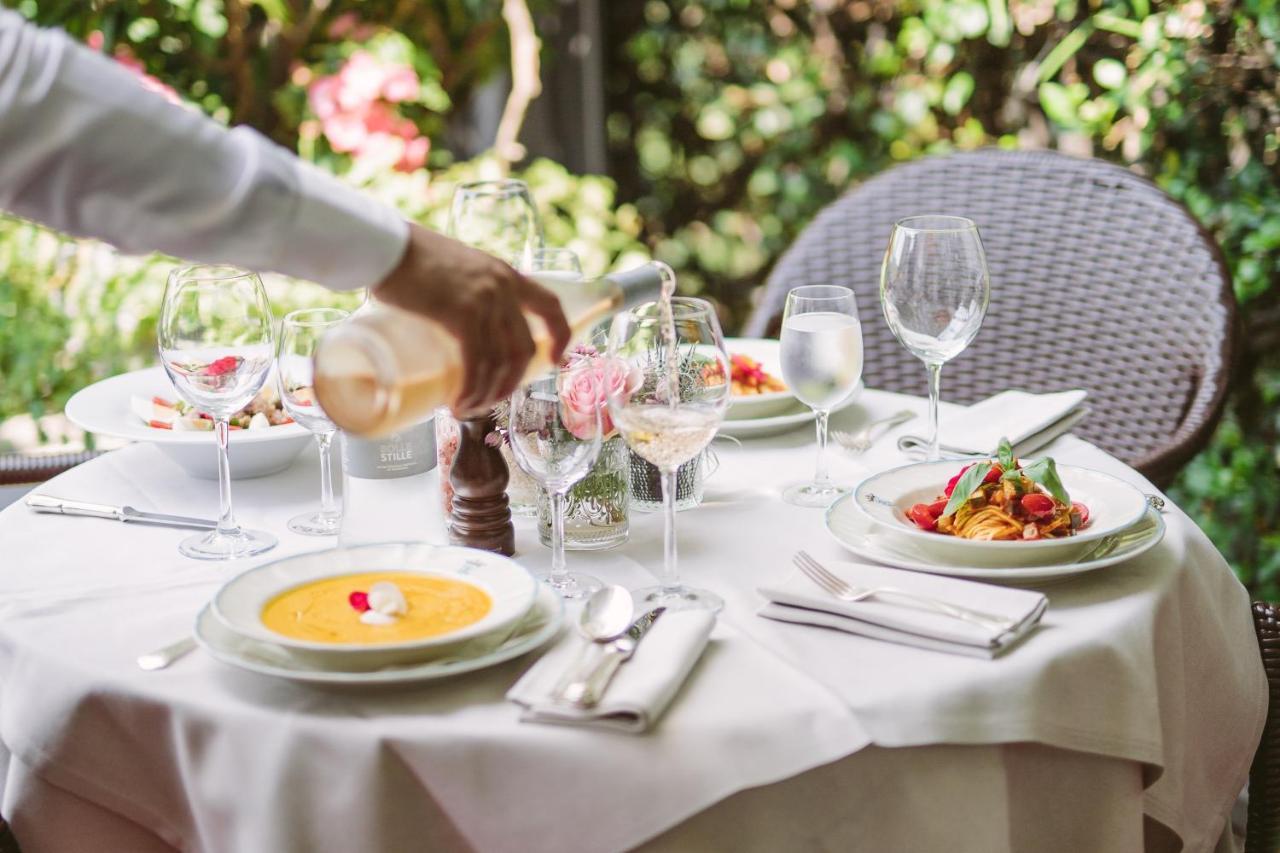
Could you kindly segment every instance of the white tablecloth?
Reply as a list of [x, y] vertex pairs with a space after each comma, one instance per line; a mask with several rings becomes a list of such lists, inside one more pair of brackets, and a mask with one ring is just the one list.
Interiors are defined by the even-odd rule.
[[[874, 849], [1025, 850], [1132, 850], [1137, 838], [1150, 849], [1213, 849], [1243, 778], [1265, 714], [1265, 689], [1244, 592], [1206, 538], [1174, 507], [1165, 541], [1139, 560], [1046, 588], [1052, 602], [1042, 630], [997, 662], [973, 660], [760, 619], [755, 586], [780, 576], [798, 546], [833, 560], [843, 555], [822, 529], [821, 513], [782, 505], [779, 488], [811, 470], [813, 438], [803, 431], [736, 447], [717, 443], [723, 463], [701, 508], [681, 515], [681, 567], [689, 580], [721, 591], [728, 602], [706, 656], [656, 732], [640, 737], [516, 723], [518, 710], [501, 699], [529, 659], [445, 682], [394, 691], [319, 690], [279, 683], [228, 669], [198, 653], [160, 674], [137, 671], [132, 657], [179, 636], [228, 568], [191, 563], [173, 550], [183, 533], [63, 517], [35, 517], [19, 505], [0, 513], [0, 740], [9, 766], [2, 807], [30, 852], [142, 848], [233, 851], [454, 849], [509, 850], [612, 850], [642, 844], [685, 850], [717, 837], [768, 850], [779, 833], [812, 844], [857, 841]], [[44, 487], [53, 494], [195, 515], [213, 513], [215, 484], [186, 479], [152, 448], [140, 445], [110, 454]], [[309, 457], [279, 477], [234, 483], [241, 519], [281, 534], [277, 556], [318, 546], [284, 531], [284, 521], [313, 500], [315, 472]], [[624, 549], [569, 558], [610, 580], [639, 586], [661, 559], [660, 518], [640, 515]], [[1083, 442], [1065, 437], [1051, 451], [1059, 460], [1107, 470], [1151, 490], [1135, 473]], [[848, 426], [920, 401], [870, 391], [842, 419]], [[890, 440], [859, 461], [832, 453], [836, 470], [846, 478], [899, 462]], [[535, 569], [548, 562], [531, 529], [521, 527], [518, 557]]]

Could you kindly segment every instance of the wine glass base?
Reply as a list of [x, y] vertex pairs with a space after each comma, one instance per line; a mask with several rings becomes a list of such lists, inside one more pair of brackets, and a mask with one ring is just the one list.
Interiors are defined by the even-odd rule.
[[244, 529], [240, 529], [237, 533], [228, 535], [214, 531], [207, 533], [196, 534], [185, 539], [179, 545], [178, 551], [189, 558], [207, 560], [232, 560], [262, 553], [275, 547], [277, 543], [276, 537], [266, 532]]
[[595, 577], [583, 574], [570, 572], [563, 574], [542, 573], [535, 575], [536, 579], [548, 585], [559, 594], [561, 598], [568, 600], [576, 600], [586, 598], [603, 587], [603, 583]]
[[318, 511], [311, 513], [305, 513], [291, 518], [287, 523], [288, 529], [293, 532], [311, 536], [332, 536], [338, 534], [341, 524], [341, 516], [337, 514], [326, 514]]
[[808, 484], [794, 485], [785, 489], [782, 495], [784, 501], [792, 505], [811, 508], [827, 508], [837, 499], [849, 493], [850, 489], [830, 484], [806, 483]]
[[639, 609], [646, 610], [661, 606], [670, 611], [695, 610], [706, 610], [716, 614], [723, 609], [724, 603], [723, 598], [708, 590], [680, 585], [675, 587], [655, 586], [632, 591], [633, 597]]

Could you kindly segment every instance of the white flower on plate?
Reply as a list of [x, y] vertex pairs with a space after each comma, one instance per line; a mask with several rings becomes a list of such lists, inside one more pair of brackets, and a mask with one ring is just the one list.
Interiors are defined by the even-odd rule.
[[407, 601], [402, 591], [393, 583], [384, 581], [372, 584], [367, 595], [368, 609], [361, 614], [361, 622], [370, 625], [384, 625], [393, 623], [396, 618], [407, 613]]

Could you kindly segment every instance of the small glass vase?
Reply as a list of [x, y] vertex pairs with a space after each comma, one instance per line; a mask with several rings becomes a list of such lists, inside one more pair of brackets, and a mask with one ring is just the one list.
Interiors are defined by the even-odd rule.
[[[629, 452], [621, 436], [614, 436], [603, 443], [598, 458], [587, 475], [569, 490], [565, 504], [565, 548], [571, 550], [602, 550], [618, 546], [627, 540], [629, 533], [630, 485]], [[540, 541], [545, 545], [551, 545], [550, 499], [545, 491], [539, 491], [537, 509]]]
[[[709, 447], [696, 457], [677, 468], [677, 491], [674, 509], [678, 512], [694, 508], [702, 502], [705, 478], [713, 473], [718, 467], [718, 459]], [[641, 512], [657, 512], [663, 510], [662, 479], [659, 469], [638, 455], [629, 451], [630, 463], [632, 509]]]

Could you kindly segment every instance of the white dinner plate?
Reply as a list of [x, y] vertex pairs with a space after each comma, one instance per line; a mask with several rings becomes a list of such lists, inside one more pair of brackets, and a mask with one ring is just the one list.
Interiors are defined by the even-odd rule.
[[[797, 402], [792, 391], [787, 390], [751, 395], [732, 395], [725, 420], [734, 420], [768, 418], [786, 414]], [[781, 381], [782, 375], [780, 343], [777, 339], [755, 338], [727, 338], [725, 342], [729, 355], [744, 355], [760, 363], [765, 372]]]
[[847, 495], [837, 500], [826, 512], [826, 528], [840, 544], [855, 555], [884, 565], [921, 572], [993, 581], [1019, 582], [1057, 578], [1094, 571], [1139, 556], [1158, 544], [1165, 534], [1166, 524], [1161, 514], [1150, 507], [1135, 525], [1116, 534], [1114, 540], [1103, 539], [1094, 543], [1083, 559], [1045, 565], [1008, 566], [998, 568], [938, 560], [934, 555], [915, 548], [912, 540], [892, 535], [873, 523], [853, 505], [853, 495]]
[[[504, 633], [530, 610], [537, 588], [537, 582], [527, 570], [508, 557], [477, 549], [419, 543], [384, 543], [346, 548], [332, 548], [278, 559], [250, 569], [226, 582], [213, 598], [212, 609], [227, 629], [242, 637], [286, 649], [295, 657], [322, 667], [336, 667], [349, 671], [368, 670], [451, 655], [471, 641]], [[445, 634], [405, 641], [370, 644], [313, 642], [280, 635], [263, 625], [261, 617], [264, 606], [279, 594], [312, 581], [355, 573], [384, 571], [410, 572], [465, 581], [483, 590], [492, 600], [491, 610], [476, 622]], [[352, 620], [360, 618], [353, 608]]]
[[1066, 465], [1058, 466], [1058, 474], [1072, 501], [1083, 503], [1089, 510], [1089, 523], [1072, 536], [1031, 540], [993, 541], [968, 539], [922, 530], [910, 520], [906, 512], [916, 503], [932, 503], [940, 499], [948, 480], [964, 468], [964, 462], [939, 461], [910, 464], [872, 475], [854, 489], [854, 504], [871, 522], [892, 536], [909, 540], [918, 551], [928, 554], [938, 561], [996, 568], [1061, 563], [1085, 554], [1100, 539], [1132, 526], [1141, 519], [1147, 508], [1146, 498], [1137, 488], [1115, 477], [1095, 470]]
[[445, 678], [489, 667], [517, 657], [539, 648], [558, 633], [563, 621], [563, 604], [556, 591], [540, 584], [533, 605], [526, 615], [498, 645], [481, 645], [460, 651], [450, 657], [412, 664], [388, 667], [371, 671], [347, 671], [325, 667], [297, 659], [283, 647], [246, 638], [231, 631], [214, 615], [211, 605], [204, 608], [196, 619], [195, 639], [213, 658], [225, 664], [262, 675], [310, 684], [363, 686], [405, 684]]
[[[69, 420], [89, 433], [153, 443], [192, 476], [204, 479], [217, 479], [217, 460], [216, 439], [212, 432], [163, 430], [147, 426], [130, 408], [130, 398], [159, 396], [173, 401], [179, 397], [163, 367], [158, 366], [110, 377], [78, 391], [66, 404], [65, 413]], [[232, 477], [237, 479], [264, 476], [283, 470], [311, 443], [311, 434], [299, 424], [285, 424], [254, 430], [236, 430], [231, 435], [229, 453]]]
[[[733, 436], [740, 439], [769, 437], [782, 434], [803, 426], [812, 426], [815, 416], [811, 409], [794, 398], [786, 412], [772, 417], [741, 419], [727, 419], [721, 422], [718, 434]], [[860, 381], [853, 392], [843, 401], [832, 408], [833, 413], [854, 406], [864, 387]]]

